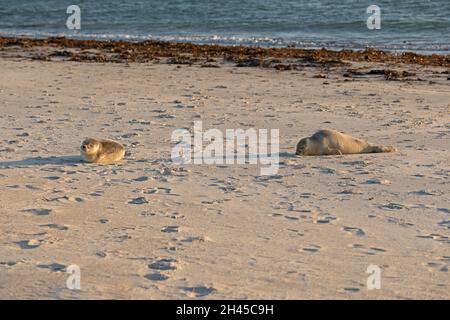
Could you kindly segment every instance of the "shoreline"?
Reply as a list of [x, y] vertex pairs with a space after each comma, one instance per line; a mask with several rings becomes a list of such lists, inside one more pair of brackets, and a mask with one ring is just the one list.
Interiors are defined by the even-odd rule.
[[345, 63], [344, 61], [403, 64], [450, 68], [450, 55], [432, 54], [428, 55], [411, 52], [395, 53], [370, 48], [362, 51], [352, 50], [306, 49], [285, 47], [286, 48], [270, 48], [254, 46], [245, 46], [241, 45], [235, 46], [200, 44], [177, 42], [168, 42], [152, 40], [142, 41], [96, 40], [75, 39], [60, 37], [51, 37], [42, 39], [22, 37], [0, 37], [0, 51], [6, 51], [11, 48], [19, 47], [31, 53], [38, 48], [51, 48], [52, 52], [41, 51], [37, 54], [29, 56], [33, 59], [46, 61], [58, 58], [71, 61], [86, 62], [102, 62], [125, 63], [136, 62], [141, 63], [157, 61], [161, 58], [173, 58], [173, 64], [192, 64], [200, 61], [207, 64], [213, 59], [222, 58], [226, 61], [236, 63], [236, 66], [247, 67], [273, 67], [280, 70], [292, 70], [296, 63], [304, 64], [337, 65]]

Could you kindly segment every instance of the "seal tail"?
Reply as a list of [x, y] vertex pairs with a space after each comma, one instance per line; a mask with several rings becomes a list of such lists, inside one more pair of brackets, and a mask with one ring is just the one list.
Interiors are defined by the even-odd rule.
[[364, 151], [363, 153], [385, 153], [396, 152], [397, 150], [396, 148], [392, 146], [374, 145], [369, 145]]

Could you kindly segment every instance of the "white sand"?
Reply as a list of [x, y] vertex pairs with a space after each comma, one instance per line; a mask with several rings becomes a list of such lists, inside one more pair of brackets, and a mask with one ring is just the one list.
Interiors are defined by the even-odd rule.
[[[190, 298], [359, 299], [450, 298], [450, 164], [450, 90], [447, 80], [432, 85], [425, 81], [401, 82], [371, 78], [344, 82], [342, 76], [330, 74], [329, 79], [312, 78], [319, 71], [281, 72], [266, 69], [223, 67], [216, 69], [158, 64], [98, 64], [61, 62], [15, 61], [3, 58], [0, 62], [0, 182], [0, 298], [112, 298], [125, 299]], [[202, 120], [204, 128], [280, 128], [280, 170], [275, 177], [260, 176], [259, 166], [174, 165], [171, 161], [171, 132], [177, 128], [190, 128], [195, 120]], [[377, 143], [397, 146], [399, 153], [299, 158], [292, 157], [297, 140], [321, 128], [333, 128]], [[86, 135], [115, 139], [125, 144], [131, 155], [119, 165], [103, 166], [76, 163], [78, 147]], [[66, 289], [68, 265], [78, 265], [81, 269], [81, 291]], [[382, 269], [381, 290], [368, 290], [366, 269], [373, 264]]]

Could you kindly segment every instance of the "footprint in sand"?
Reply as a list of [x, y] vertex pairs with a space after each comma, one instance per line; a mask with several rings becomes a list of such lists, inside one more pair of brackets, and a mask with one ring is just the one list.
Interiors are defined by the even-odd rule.
[[427, 235], [418, 235], [415, 237], [425, 239], [431, 239], [439, 242], [450, 243], [449, 237], [448, 236], [444, 236], [439, 234], [431, 234]]
[[364, 183], [369, 184], [376, 184], [385, 185], [389, 185], [392, 183], [389, 181], [390, 180], [377, 178], [373, 178], [368, 180]]
[[45, 216], [50, 214], [53, 210], [51, 209], [25, 209], [21, 211], [25, 212], [32, 213], [32, 214], [40, 216]]
[[425, 265], [427, 268], [429, 272], [439, 271], [442, 272], [448, 272], [449, 270], [448, 265], [441, 263], [431, 261], [431, 262], [426, 263]]
[[339, 193], [339, 194], [348, 195], [360, 195], [364, 194], [363, 190], [362, 190], [358, 188], [348, 188], [350, 189], [345, 189], [340, 192]]
[[161, 232], [168, 233], [178, 233], [179, 231], [179, 226], [168, 226], [164, 227], [161, 231]]
[[378, 253], [383, 253], [387, 251], [386, 249], [375, 247], [366, 248], [363, 244], [354, 243], [354, 244], [349, 245], [349, 247], [357, 250], [361, 250], [361, 253], [368, 255], [375, 255]]
[[344, 291], [348, 293], [356, 293], [360, 291], [360, 289], [355, 287], [347, 287], [342, 289], [344, 290]]
[[212, 287], [201, 286], [197, 286], [195, 287], [182, 287], [181, 289], [186, 292], [187, 295], [192, 298], [199, 298], [204, 297], [213, 293], [217, 291], [216, 289]]
[[133, 179], [133, 181], [141, 182], [145, 182], [145, 181], [149, 180], [149, 177], [145, 176], [143, 176]]
[[444, 194], [444, 192], [439, 190], [431, 190], [421, 189], [423, 190], [413, 191], [409, 193], [415, 195], [420, 196], [439, 196]]
[[282, 214], [276, 213], [272, 213], [267, 215], [274, 217], [280, 217], [284, 215]]
[[78, 197], [60, 196], [61, 197], [49, 198], [44, 198], [46, 201], [51, 202], [55, 202], [66, 203], [81, 202], [85, 201], [82, 198]]
[[37, 265], [38, 268], [42, 268], [49, 269], [53, 272], [66, 272], [66, 266], [62, 264], [56, 263], [52, 263], [50, 264], [43, 264]]
[[386, 203], [388, 204], [383, 204], [379, 206], [380, 209], [389, 210], [399, 210], [407, 208], [405, 205], [397, 203]]
[[155, 270], [163, 270], [161, 271], [176, 270], [177, 268], [177, 261], [176, 259], [168, 258], [163, 258], [153, 262], [148, 265], [149, 268]]
[[147, 198], [142, 197], [138, 197], [138, 198], [133, 199], [128, 202], [129, 204], [133, 204], [138, 205], [146, 204], [149, 202], [145, 199]]
[[323, 215], [319, 216], [313, 217], [313, 223], [318, 224], [327, 224], [337, 219], [336, 218], [336, 217], [329, 215]]
[[360, 237], [365, 236], [365, 234], [364, 230], [359, 228], [351, 227], [350, 227], [345, 226], [341, 229], [347, 233], [347, 234], [356, 236]]
[[450, 220], [443, 220], [439, 222], [438, 221], [438, 225], [446, 227], [448, 229], [450, 229]]
[[159, 273], [152, 273], [144, 276], [147, 279], [153, 281], [164, 281], [170, 278], [166, 275]]
[[69, 227], [64, 225], [54, 224], [43, 224], [45, 225], [40, 225], [41, 227], [45, 227], [53, 229], [56, 229], [61, 231], [65, 231], [69, 229]]
[[13, 261], [11, 260], [9, 261], [0, 261], [0, 267], [2, 266], [11, 267], [15, 266], [17, 263], [17, 261]]
[[107, 253], [103, 251], [97, 251], [95, 254], [97, 257], [104, 258], [107, 256]]
[[383, 253], [387, 251], [388, 250], [386, 250], [382, 248], [372, 247], [368, 249], [366, 250], [368, 251], [363, 252], [367, 255], [375, 255], [379, 253]]
[[302, 248], [301, 250], [304, 252], [312, 253], [316, 253], [316, 252], [320, 251], [321, 247], [316, 245], [310, 245], [310, 246]]
[[186, 243], [201, 242], [213, 242], [213, 241], [210, 237], [206, 236], [189, 236], [185, 238], [179, 241]]
[[38, 248], [41, 244], [42, 243], [41, 240], [33, 239], [29, 240], [24, 240], [16, 242], [20, 247], [22, 249], [33, 249]]

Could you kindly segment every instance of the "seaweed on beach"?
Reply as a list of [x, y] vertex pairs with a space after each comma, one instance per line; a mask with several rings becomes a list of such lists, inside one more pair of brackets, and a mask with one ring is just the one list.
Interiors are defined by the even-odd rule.
[[344, 73], [344, 77], [350, 78], [353, 77], [361, 77], [369, 75], [369, 76], [374, 75], [378, 75], [383, 76], [387, 80], [394, 80], [409, 79], [414, 76], [416, 76], [416, 73], [407, 71], [399, 71], [391, 69], [372, 69], [368, 70], [360, 69], [346, 69], [348, 70]]
[[[2, 37], [0, 41], [0, 49], [5, 50], [17, 47], [22, 48], [29, 52], [32, 59], [51, 61], [55, 58], [84, 62], [100, 62], [121, 63], [158, 61], [162, 58], [166, 58], [166, 63], [177, 64], [187, 64], [211, 62], [215, 59], [221, 59], [226, 62], [232, 62], [239, 67], [268, 67], [280, 70], [293, 70], [301, 66], [313, 66], [330, 67], [344, 65], [346, 61], [363, 62], [396, 63], [430, 66], [450, 67], [450, 55], [423, 55], [411, 52], [399, 53], [393, 53], [369, 48], [363, 51], [316, 49], [305, 49], [289, 47], [283, 48], [269, 48], [245, 46], [199, 45], [200, 44], [154, 41], [133, 42], [106, 40], [89, 40], [71, 39], [63, 37], [53, 37], [44, 39], [16, 38]], [[402, 77], [402, 74], [385, 74], [386, 78], [392, 79]], [[279, 61], [274, 63], [270, 59]], [[292, 62], [286, 63], [285, 59]]]

